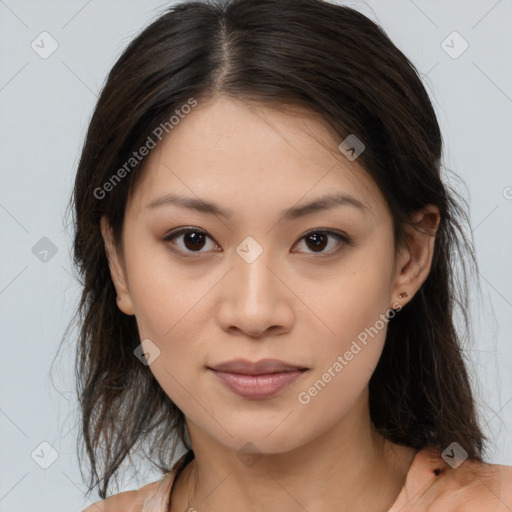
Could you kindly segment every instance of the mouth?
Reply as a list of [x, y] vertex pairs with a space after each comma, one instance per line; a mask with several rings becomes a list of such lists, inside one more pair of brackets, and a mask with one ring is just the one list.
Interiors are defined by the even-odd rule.
[[267, 359], [256, 362], [252, 362], [242, 359], [238, 359], [219, 364], [211, 367], [207, 367], [225, 386], [233, 392], [247, 399], [262, 399], [271, 397], [290, 385], [306, 372], [309, 369], [300, 365], [292, 364], [274, 359]]
[[234, 373], [249, 375], [262, 375], [292, 371], [303, 370], [307, 370], [308, 368], [295, 364], [289, 363], [276, 359], [264, 359], [256, 362], [252, 362], [244, 359], [237, 359], [215, 365], [207, 368], [216, 371]]

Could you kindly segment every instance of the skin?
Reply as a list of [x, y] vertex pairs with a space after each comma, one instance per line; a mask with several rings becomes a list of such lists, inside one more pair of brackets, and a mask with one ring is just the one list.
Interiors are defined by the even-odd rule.
[[[196, 460], [189, 464], [174, 486], [171, 509], [219, 512], [237, 504], [237, 509], [248, 511], [385, 511], [396, 501], [416, 451], [390, 443], [374, 432], [369, 415], [368, 384], [383, 349], [387, 323], [367, 343], [308, 403], [300, 403], [298, 394], [308, 390], [350, 348], [353, 341], [392, 307], [404, 307], [429, 275], [439, 217], [437, 207], [428, 205], [412, 217], [426, 232], [409, 229], [408, 245], [395, 252], [391, 214], [380, 191], [358, 163], [347, 159], [336, 149], [341, 140], [321, 119], [301, 109], [283, 111], [219, 96], [199, 104], [148, 156], [142, 177], [127, 204], [121, 246], [116, 248], [106, 219], [101, 224], [120, 310], [136, 317], [141, 340], [149, 339], [161, 352], [148, 367], [167, 394], [185, 415]], [[250, 400], [231, 392], [206, 367], [239, 357], [253, 361], [272, 357], [309, 368], [300, 378], [271, 398]], [[352, 196], [365, 206], [362, 210], [347, 204], [289, 220], [280, 217], [280, 211], [335, 192]], [[168, 193], [205, 200], [233, 212], [230, 218], [173, 205], [147, 206]], [[346, 244], [329, 235], [319, 249], [304, 235], [321, 227], [346, 234], [351, 240]], [[235, 250], [250, 235], [264, 251], [249, 264]], [[190, 241], [186, 234], [164, 242], [165, 234], [183, 225], [205, 231], [208, 236]], [[253, 463], [244, 463], [236, 454], [252, 442]], [[405, 290], [408, 298], [398, 297]]]

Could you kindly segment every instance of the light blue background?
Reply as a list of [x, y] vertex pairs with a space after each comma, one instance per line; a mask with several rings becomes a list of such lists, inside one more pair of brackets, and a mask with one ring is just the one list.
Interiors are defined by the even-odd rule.
[[[53, 368], [54, 384], [49, 379], [50, 366], [78, 299], [78, 287], [70, 275], [71, 228], [64, 223], [64, 212], [71, 190], [83, 137], [99, 90], [111, 66], [129, 41], [167, 5], [163, 1], [0, 0], [0, 165], [2, 176], [0, 199], [1, 242], [0, 301], [4, 356], [0, 364], [1, 399], [0, 408], [1, 458], [0, 511], [11, 512], [33, 510], [59, 512], [79, 511], [91, 502], [85, 499], [76, 456], [77, 406], [73, 380], [74, 346], [66, 344]], [[445, 141], [445, 165], [464, 179], [468, 189], [457, 187], [470, 200], [472, 229], [480, 265], [483, 296], [472, 303], [475, 345], [465, 350], [475, 378], [477, 398], [482, 405], [483, 425], [494, 444], [489, 456], [491, 462], [512, 465], [512, 230], [512, 175], [510, 162], [512, 139], [512, 0], [449, 1], [390, 0], [347, 3], [378, 22], [421, 72], [436, 109]], [[30, 455], [45, 440], [58, 452], [58, 458], [47, 470], [40, 469]], [[45, 30], [59, 43], [56, 52], [43, 60], [30, 45]], [[467, 50], [454, 60], [440, 45], [455, 30], [470, 44]], [[58, 252], [44, 264], [31, 251], [42, 237], [49, 237]], [[124, 481], [121, 490], [136, 488], [159, 477], [158, 472], [142, 472]], [[462, 41], [454, 38], [452, 53], [462, 48]]]

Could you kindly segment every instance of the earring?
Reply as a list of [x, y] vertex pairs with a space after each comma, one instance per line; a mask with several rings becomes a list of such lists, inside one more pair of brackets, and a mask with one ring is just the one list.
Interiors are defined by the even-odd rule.
[[400, 293], [399, 293], [398, 297], [401, 299], [408, 297], [410, 295], [406, 292], [402, 292]]

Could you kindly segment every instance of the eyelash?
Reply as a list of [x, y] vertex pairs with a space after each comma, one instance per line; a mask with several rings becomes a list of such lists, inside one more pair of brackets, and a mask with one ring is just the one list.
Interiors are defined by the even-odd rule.
[[[341, 246], [336, 249], [329, 252], [316, 252], [312, 251], [307, 253], [310, 254], [317, 255], [321, 257], [326, 257], [337, 253], [342, 249], [344, 245], [349, 245], [353, 242], [348, 236], [340, 232], [327, 229], [318, 228], [310, 231], [301, 236], [297, 242], [299, 242], [311, 235], [316, 234], [321, 234], [330, 236], [336, 239], [337, 241], [342, 243]], [[189, 227], [182, 228], [179, 228], [165, 235], [162, 240], [165, 242], [170, 242], [182, 235], [192, 233], [196, 233], [207, 237], [218, 245], [206, 232], [200, 229]], [[185, 257], [196, 258], [195, 254], [199, 255], [200, 253], [208, 251], [185, 251], [181, 249], [171, 248], [171, 250]]]

